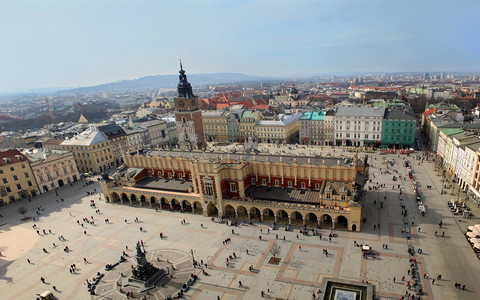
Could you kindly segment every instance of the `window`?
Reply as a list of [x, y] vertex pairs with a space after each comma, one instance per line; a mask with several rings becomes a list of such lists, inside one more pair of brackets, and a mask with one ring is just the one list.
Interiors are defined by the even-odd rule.
[[1, 168], [0, 170], [0, 174], [3, 174], [4, 172]]
[[21, 184], [16, 184], [17, 189], [20, 190], [22, 189]]
[[24, 173], [25, 178], [29, 178], [29, 174], [28, 173]]
[[172, 176], [172, 175], [169, 171], [168, 176], [171, 180]]
[[5, 178], [2, 179], [2, 180], [4, 184], [8, 183], [7, 179]]
[[341, 200], [344, 201], [346, 200], [346, 195], [344, 194], [341, 195]]
[[23, 164], [22, 163], [21, 168], [25, 168], [25, 165]]
[[319, 183], [315, 184], [315, 189], [318, 190], [320, 189], [320, 185], [318, 184]]
[[301, 188], [304, 189], [306, 188], [305, 182], [302, 182], [301, 184]]
[[183, 176], [180, 172], [178, 175], [179, 180], [180, 179], [184, 178], [183, 177]]
[[237, 191], [236, 188], [236, 183], [234, 182], [230, 182], [230, 190], [231, 192], [235, 192]]
[[64, 174], [67, 174], [67, 170], [64, 166], [62, 169]]
[[17, 175], [13, 175], [13, 178], [16, 182], [18, 180], [18, 176]]
[[255, 178], [251, 178], [251, 184], [254, 185], [256, 184], [256, 179]]
[[47, 180], [52, 180], [52, 178], [50, 174], [50, 173], [45, 174], [47, 175]]
[[10, 171], [14, 171], [14, 167], [10, 167]]
[[6, 190], [9, 194], [11, 192], [11, 188], [8, 186], [7, 185]]
[[32, 182], [31, 181], [27, 181], [27, 185], [30, 187], [33, 186]]
[[205, 192], [206, 195], [213, 196], [213, 183], [210, 181], [206, 182], [204, 182]]
[[331, 194], [329, 193], [326, 194], [326, 199], [329, 200], [331, 199]]
[[275, 180], [275, 186], [277, 186], [278, 188], [279, 184], [279, 180]]
[[56, 175], [57, 177], [61, 175], [60, 174], [58, 170], [55, 170]]
[[39, 178], [40, 182], [43, 182], [44, 180], [42, 175], [39, 175]]

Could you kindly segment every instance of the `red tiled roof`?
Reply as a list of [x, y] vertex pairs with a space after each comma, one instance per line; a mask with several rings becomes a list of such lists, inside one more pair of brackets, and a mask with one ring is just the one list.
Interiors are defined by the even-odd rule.
[[423, 115], [427, 115], [435, 112], [435, 108], [431, 108], [433, 109], [429, 109], [423, 112]]
[[[9, 150], [0, 152], [0, 166], [4, 166], [20, 162], [27, 162], [28, 158], [19, 151], [16, 149], [13, 149]], [[7, 161], [9, 160], [10, 162]]]

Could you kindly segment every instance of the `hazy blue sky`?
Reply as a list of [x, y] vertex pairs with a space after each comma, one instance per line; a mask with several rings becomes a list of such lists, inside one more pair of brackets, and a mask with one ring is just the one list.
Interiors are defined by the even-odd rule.
[[91, 85], [158, 74], [176, 74], [179, 68], [178, 62], [181, 57], [187, 73], [238, 72], [254, 75], [310, 75], [328, 72], [359, 71], [480, 71], [480, 0], [429, 1], [425, 0], [379, 1], [359, 0], [197, 0], [153, 1], [141, 0], [0, 0], [0, 91], [45, 87], [71, 87]]

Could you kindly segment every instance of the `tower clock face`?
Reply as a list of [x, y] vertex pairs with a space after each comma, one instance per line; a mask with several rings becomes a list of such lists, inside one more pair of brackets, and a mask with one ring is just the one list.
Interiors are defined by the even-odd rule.
[[181, 100], [180, 99], [179, 104], [182, 108], [184, 106], [184, 102], [185, 101]]

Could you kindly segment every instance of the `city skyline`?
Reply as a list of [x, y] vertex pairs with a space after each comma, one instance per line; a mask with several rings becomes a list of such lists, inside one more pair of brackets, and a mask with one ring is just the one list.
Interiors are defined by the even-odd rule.
[[388, 1], [228, 1], [213, 0], [195, 1], [144, 1], [140, 3], [129, 1], [67, 1], [53, 1], [46, 2], [26, 1], [5, 1], [0, 4], [0, 9], [3, 13], [0, 19], [4, 42], [0, 54], [0, 93], [37, 88], [88, 86], [151, 75], [176, 74], [181, 58], [188, 74], [229, 72], [263, 76], [311, 76], [328, 73], [349, 72], [474, 72], [480, 71], [480, 43], [474, 38], [480, 22], [476, 16], [480, 3], [468, 0], [458, 2], [438, 1], [404, 1], [400, 2]]

